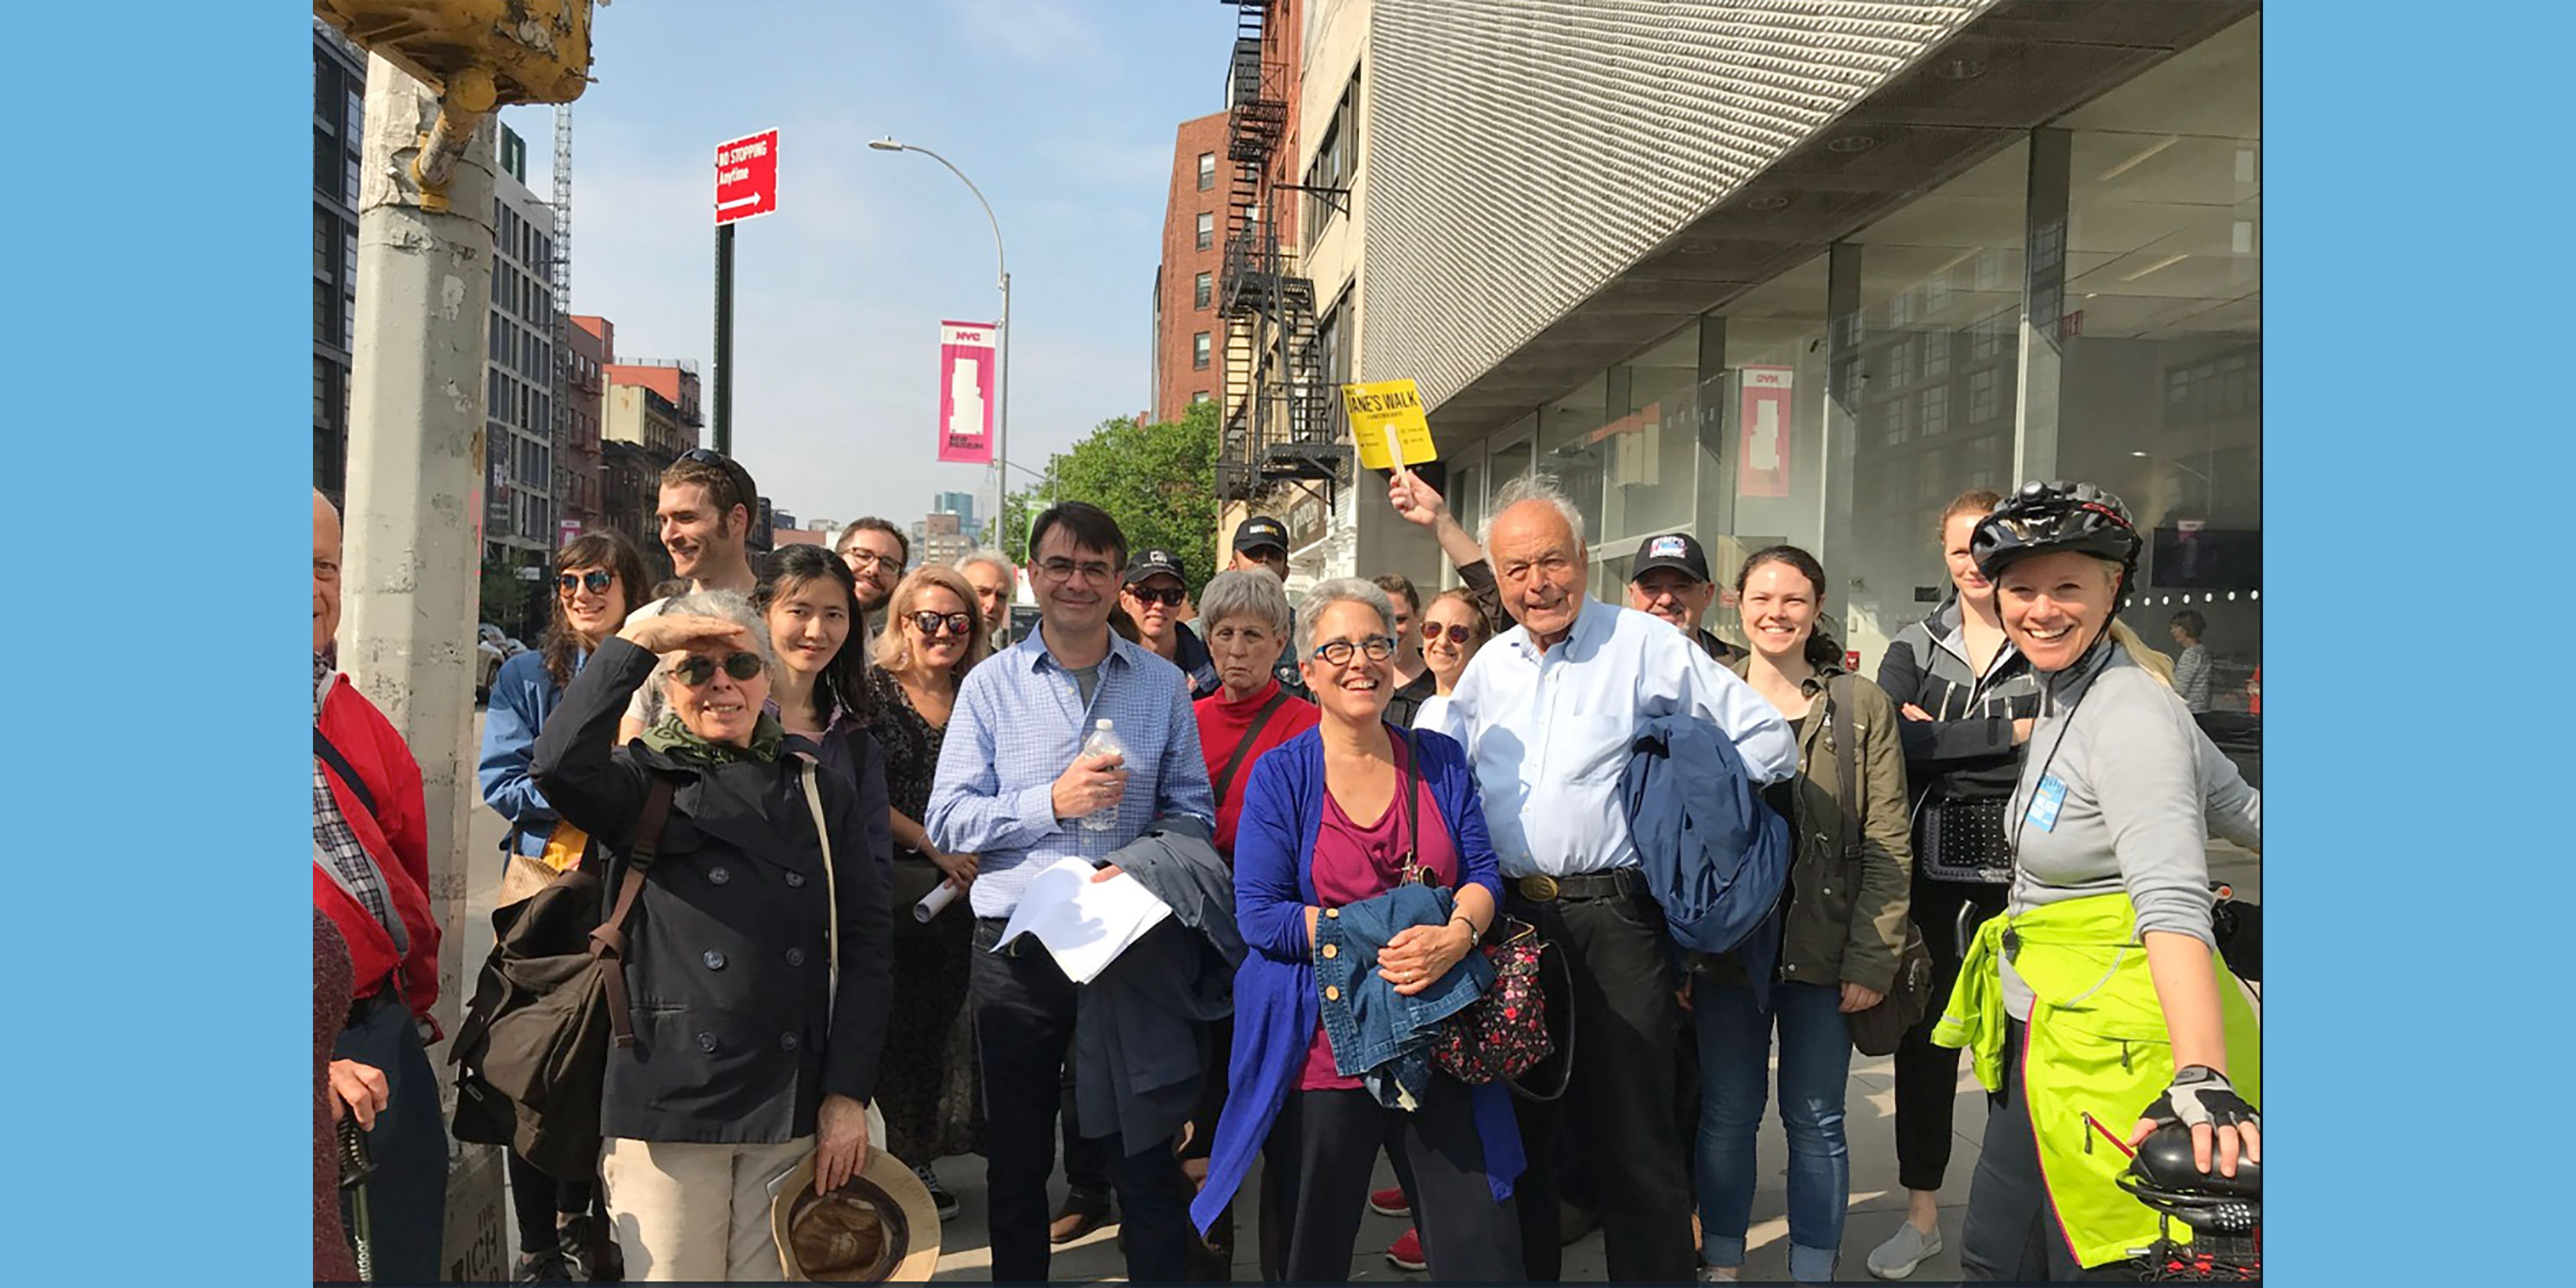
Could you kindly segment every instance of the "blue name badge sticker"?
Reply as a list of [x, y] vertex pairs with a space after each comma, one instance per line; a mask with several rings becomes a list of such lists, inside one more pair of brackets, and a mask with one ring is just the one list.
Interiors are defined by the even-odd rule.
[[2026, 821], [2046, 832], [2052, 832], [2067, 791], [2065, 783], [2055, 775], [2045, 775], [2040, 781], [2026, 815]]

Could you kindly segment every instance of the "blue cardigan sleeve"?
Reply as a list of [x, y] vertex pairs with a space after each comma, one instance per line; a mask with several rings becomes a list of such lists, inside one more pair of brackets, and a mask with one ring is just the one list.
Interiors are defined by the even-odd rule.
[[533, 749], [542, 719], [536, 703], [541, 687], [553, 684], [538, 653], [532, 651], [510, 658], [496, 676], [489, 694], [484, 735], [477, 773], [478, 785], [486, 802], [520, 831], [541, 831], [550, 828], [556, 816], [531, 776]]
[[1285, 747], [1269, 752], [1252, 764], [1238, 827], [1234, 857], [1238, 926], [1247, 944], [1269, 958], [1293, 964], [1307, 962], [1311, 955], [1299, 869], [1305, 847], [1298, 843], [1303, 810], [1289, 766], [1302, 762]]

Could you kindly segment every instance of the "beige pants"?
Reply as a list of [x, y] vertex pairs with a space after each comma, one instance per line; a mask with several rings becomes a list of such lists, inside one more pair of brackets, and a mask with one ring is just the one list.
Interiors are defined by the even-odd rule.
[[606, 1204], [631, 1278], [652, 1281], [737, 1282], [778, 1281], [785, 1277], [772, 1230], [772, 1198], [767, 1185], [815, 1150], [813, 1136], [778, 1144], [657, 1143], [626, 1139], [609, 1139], [601, 1157]]

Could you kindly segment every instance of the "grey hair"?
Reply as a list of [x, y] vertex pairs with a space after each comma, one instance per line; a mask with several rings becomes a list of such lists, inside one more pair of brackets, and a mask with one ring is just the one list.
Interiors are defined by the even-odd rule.
[[1243, 570], [1228, 570], [1209, 579], [1197, 600], [1198, 617], [1208, 631], [1236, 616], [1249, 616], [1258, 620], [1283, 639], [1291, 626], [1292, 616], [1282, 581], [1266, 568]]
[[1477, 540], [1479, 546], [1489, 546], [1491, 528], [1495, 519], [1515, 505], [1530, 501], [1543, 502], [1557, 511], [1569, 527], [1577, 550], [1587, 550], [1585, 521], [1580, 511], [1552, 474], [1536, 472], [1509, 481], [1497, 490], [1480, 525]]
[[981, 548], [959, 556], [952, 565], [960, 571], [979, 565], [990, 567], [1001, 573], [1006, 582], [1015, 581], [1016, 569], [1002, 552], [989, 548]]
[[[733, 591], [697, 591], [673, 597], [660, 609], [660, 615], [701, 615], [728, 620], [744, 627], [753, 642], [749, 650], [760, 656], [767, 671], [774, 671], [777, 663], [766, 622], [747, 596]], [[667, 683], [676, 664], [674, 656], [665, 654], [643, 689], [646, 724], [658, 723], [667, 706]]]
[[1308, 591], [1299, 607], [1297, 648], [1300, 657], [1312, 652], [1317, 624], [1323, 612], [1338, 603], [1355, 602], [1365, 605], [1378, 615], [1383, 630], [1391, 637], [1395, 634], [1393, 603], [1387, 593], [1371, 581], [1357, 578], [1336, 578], [1319, 583]]

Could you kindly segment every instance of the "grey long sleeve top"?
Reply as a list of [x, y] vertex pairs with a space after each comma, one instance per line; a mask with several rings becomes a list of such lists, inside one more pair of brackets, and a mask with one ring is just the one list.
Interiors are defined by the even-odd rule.
[[[2136, 908], [2138, 932], [2169, 931], [2213, 942], [2206, 844], [2211, 822], [2224, 815], [2233, 824], [2247, 816], [2246, 801], [2214, 809], [2205, 739], [2178, 695], [2110, 644], [2065, 671], [2042, 676], [2044, 705], [2006, 819], [2016, 842], [2016, 873], [2007, 910], [2016, 915], [2041, 905], [2111, 892], [2126, 893]], [[2007, 1011], [2027, 1020], [2033, 995], [2007, 963], [2003, 972]]]

